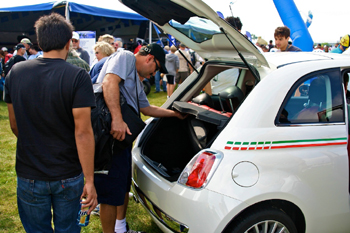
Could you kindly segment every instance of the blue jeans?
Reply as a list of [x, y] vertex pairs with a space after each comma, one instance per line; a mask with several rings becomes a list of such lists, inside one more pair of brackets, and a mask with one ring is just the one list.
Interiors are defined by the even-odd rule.
[[[157, 71], [155, 76], [155, 80], [156, 90], [158, 93], [160, 90], [160, 81], [162, 78], [160, 76], [160, 71]], [[164, 92], [168, 91], [167, 90], [166, 83], [163, 79], [162, 86]]]
[[[17, 200], [19, 215], [26, 232], [31, 233], [49, 233], [53, 232], [58, 233], [69, 232], [71, 233], [80, 232], [81, 228], [76, 224], [77, 220], [77, 215], [80, 208], [80, 197], [82, 193], [84, 184], [84, 177], [82, 173], [78, 176], [64, 180], [54, 181], [47, 181], [31, 180], [17, 177]], [[52, 218], [51, 207], [53, 214], [54, 232], [51, 223]]]

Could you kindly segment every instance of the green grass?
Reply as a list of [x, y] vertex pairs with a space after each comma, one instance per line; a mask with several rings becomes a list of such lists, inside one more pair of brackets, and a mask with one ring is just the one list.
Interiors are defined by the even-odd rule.
[[[25, 232], [23, 228], [18, 214], [16, 196], [16, 179], [15, 164], [16, 142], [16, 138], [12, 133], [9, 122], [6, 103], [0, 100], [0, 159], [1, 163], [0, 170], [0, 232], [3, 233]], [[130, 199], [127, 215], [127, 220], [131, 229], [148, 232], [149, 233], [160, 233], [162, 232], [151, 219], [143, 207], [132, 199]], [[90, 222], [87, 227], [82, 228], [82, 232], [87, 233], [93, 233], [102, 232], [102, 229], [99, 217], [91, 215]], [[154, 86], [148, 97], [149, 100], [152, 105], [161, 106], [166, 100], [166, 92], [154, 93]], [[143, 120], [145, 120], [149, 117], [142, 116]]]

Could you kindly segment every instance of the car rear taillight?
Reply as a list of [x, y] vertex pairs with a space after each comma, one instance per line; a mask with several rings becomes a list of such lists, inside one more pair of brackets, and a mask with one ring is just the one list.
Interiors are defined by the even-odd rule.
[[208, 182], [222, 159], [222, 153], [211, 151], [213, 150], [205, 150], [198, 153], [190, 162], [185, 168], [179, 178], [178, 182], [183, 185], [193, 188], [198, 189], [203, 188]]

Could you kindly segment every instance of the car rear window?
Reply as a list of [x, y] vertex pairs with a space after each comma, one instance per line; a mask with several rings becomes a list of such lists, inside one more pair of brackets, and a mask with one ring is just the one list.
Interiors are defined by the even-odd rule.
[[202, 18], [195, 16], [196, 17], [192, 17], [184, 24], [182, 24], [174, 20], [170, 20], [169, 23], [170, 25], [194, 41], [200, 43], [204, 41], [209, 40], [212, 38], [214, 34], [221, 34], [219, 27], [210, 20]]

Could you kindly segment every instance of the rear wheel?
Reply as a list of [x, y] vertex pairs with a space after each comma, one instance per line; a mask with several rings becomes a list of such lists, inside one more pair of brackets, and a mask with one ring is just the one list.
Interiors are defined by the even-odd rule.
[[275, 233], [297, 233], [297, 229], [293, 221], [286, 213], [281, 210], [277, 209], [270, 208], [268, 209], [262, 209], [246, 213], [230, 225], [224, 232], [231, 233], [258, 233], [262, 232]]
[[143, 82], [144, 91], [146, 94], [147, 95], [150, 93], [151, 89], [151, 85], [149, 81], [145, 80]]

